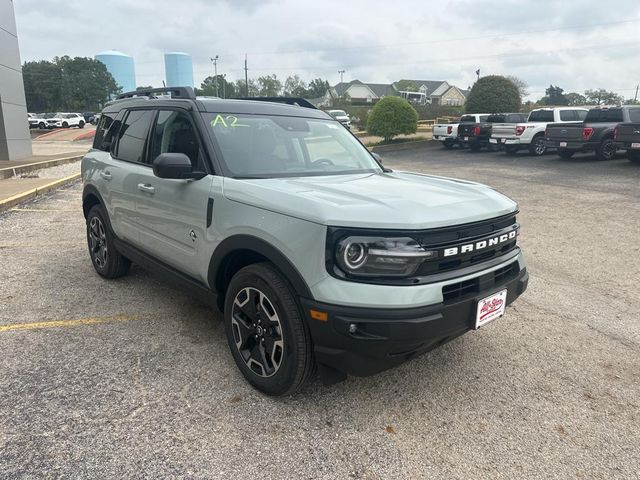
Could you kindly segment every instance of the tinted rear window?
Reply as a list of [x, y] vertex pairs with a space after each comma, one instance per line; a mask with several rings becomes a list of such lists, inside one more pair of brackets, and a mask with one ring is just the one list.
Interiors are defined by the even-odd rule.
[[469, 115], [465, 115], [460, 118], [460, 122], [475, 122], [475, 116]]
[[610, 109], [593, 109], [589, 111], [586, 117], [585, 122], [590, 123], [621, 122], [623, 121], [622, 108], [612, 108]]
[[554, 118], [553, 110], [538, 110], [536, 111], [532, 111], [529, 116], [528, 119], [529, 122], [553, 122]]
[[631, 122], [640, 122], [640, 108], [630, 108], [629, 111], [629, 117]]
[[497, 115], [489, 115], [486, 121], [490, 123], [505, 123], [506, 121], [506, 116], [504, 115], [499, 115], [495, 114]]

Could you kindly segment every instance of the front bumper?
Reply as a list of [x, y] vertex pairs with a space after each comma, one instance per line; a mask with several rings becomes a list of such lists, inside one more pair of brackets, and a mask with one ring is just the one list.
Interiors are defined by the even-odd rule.
[[[528, 283], [528, 272], [516, 261], [498, 271], [494, 271], [467, 281], [447, 286], [448, 290], [441, 303], [414, 308], [382, 309], [338, 306], [301, 299], [314, 345], [315, 355], [323, 380], [330, 382], [342, 379], [347, 374], [357, 376], [371, 375], [400, 364], [409, 359], [433, 349], [474, 328], [477, 302], [481, 299], [507, 288], [507, 306], [526, 290]], [[327, 313], [325, 321], [312, 318], [310, 310]]]

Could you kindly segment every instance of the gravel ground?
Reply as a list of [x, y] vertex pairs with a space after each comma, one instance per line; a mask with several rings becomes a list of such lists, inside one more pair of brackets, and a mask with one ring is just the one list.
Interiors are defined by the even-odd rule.
[[538, 159], [494, 153], [451, 152], [431, 147], [383, 154], [387, 166], [489, 183], [520, 202], [521, 240], [532, 276], [528, 291], [499, 320], [400, 367], [369, 378], [349, 380], [327, 388], [315, 382], [295, 397], [276, 400], [258, 394], [245, 383], [229, 355], [219, 315], [137, 267], [121, 280], [106, 282], [94, 274], [85, 248], [79, 184], [26, 205], [30, 209], [0, 215], [0, 325], [73, 319], [112, 318], [104, 323], [0, 332], [0, 478], [214, 478], [441, 479], [638, 478], [640, 459], [639, 377], [640, 297], [637, 293], [640, 264], [638, 241], [640, 218], [640, 169], [623, 158], [605, 163], [583, 155], [566, 162], [552, 155]]

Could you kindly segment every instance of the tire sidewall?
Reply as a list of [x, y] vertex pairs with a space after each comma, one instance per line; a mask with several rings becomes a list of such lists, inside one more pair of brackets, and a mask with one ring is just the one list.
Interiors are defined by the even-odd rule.
[[[96, 205], [92, 207], [87, 216], [86, 226], [87, 246], [92, 263], [97, 273], [103, 276], [108, 276], [110, 269], [113, 269], [112, 264], [114, 260], [115, 250], [113, 239], [103, 208], [100, 205]], [[102, 223], [105, 233], [107, 248], [107, 261], [103, 267], [101, 267], [96, 264], [94, 256], [91, 252], [91, 246], [89, 233], [91, 220], [94, 217], [98, 217]]]
[[[300, 360], [293, 326], [293, 322], [302, 322], [295, 295], [291, 289], [287, 292], [281, 292], [273, 288], [260, 273], [260, 269], [253, 265], [240, 270], [233, 278], [226, 291], [224, 309], [224, 320], [225, 330], [230, 350], [238, 367], [248, 382], [259, 390], [269, 395], [278, 396], [286, 394], [290, 391], [292, 384], [297, 383], [298, 367]], [[278, 314], [280, 321], [284, 346], [282, 363], [277, 371], [273, 376], [265, 378], [257, 375], [247, 366], [235, 345], [231, 322], [234, 300], [239, 291], [247, 287], [254, 287], [266, 295]], [[286, 307], [287, 300], [284, 296], [288, 296], [297, 307], [292, 310]]]

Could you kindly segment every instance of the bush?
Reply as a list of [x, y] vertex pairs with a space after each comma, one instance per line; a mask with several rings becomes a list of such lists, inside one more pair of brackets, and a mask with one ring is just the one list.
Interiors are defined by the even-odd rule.
[[367, 132], [372, 135], [383, 137], [386, 142], [391, 141], [394, 136], [401, 134], [411, 134], [417, 132], [417, 127], [418, 115], [415, 109], [405, 100], [399, 97], [390, 96], [383, 98], [377, 102], [368, 117], [367, 122]]
[[510, 80], [502, 76], [486, 76], [479, 79], [473, 86], [468, 96], [465, 107], [467, 113], [495, 113], [518, 112], [521, 106], [521, 98], [517, 86]]

